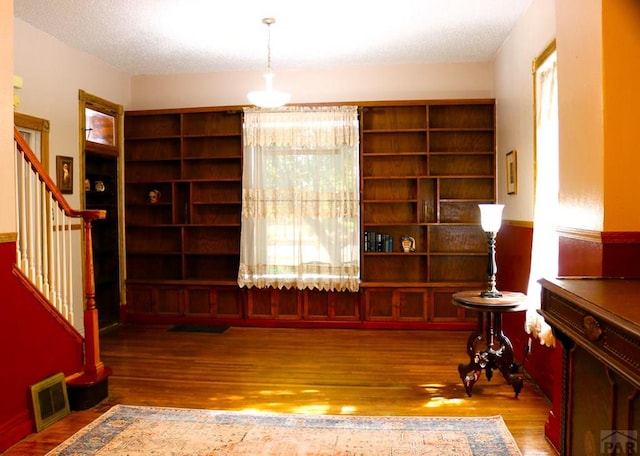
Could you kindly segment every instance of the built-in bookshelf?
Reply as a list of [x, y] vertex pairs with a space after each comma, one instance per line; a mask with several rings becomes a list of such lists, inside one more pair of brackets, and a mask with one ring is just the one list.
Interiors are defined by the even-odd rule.
[[[240, 289], [236, 282], [239, 260], [242, 178], [242, 110], [236, 107], [126, 112], [125, 118], [125, 207], [128, 316], [141, 321], [226, 321], [234, 324], [277, 325], [337, 324], [343, 327], [471, 327], [476, 319], [451, 303], [451, 295], [459, 290], [483, 287], [486, 279], [487, 243], [479, 224], [479, 203], [495, 202], [495, 109], [493, 100], [440, 100], [434, 101], [360, 102], [361, 142], [361, 207], [362, 253], [360, 293], [343, 293], [312, 290]], [[413, 238], [412, 251], [403, 251], [402, 237]], [[160, 197], [152, 202], [148, 193], [153, 192]]]
[[[469, 318], [450, 305], [450, 291], [481, 286], [486, 279], [487, 255], [487, 240], [479, 225], [479, 203], [495, 202], [495, 117], [493, 100], [455, 101], [383, 103], [365, 106], [361, 115], [362, 140], [361, 201], [363, 239], [383, 236], [382, 248], [366, 248], [362, 257], [362, 281], [365, 299], [365, 317], [373, 320], [458, 321]], [[408, 237], [414, 240], [411, 251], [403, 251], [402, 237]]]
[[239, 259], [242, 158], [242, 118], [240, 110], [224, 108], [132, 112], [127, 112], [125, 118], [125, 210], [126, 224], [128, 313], [170, 316], [240, 317], [242, 300], [236, 281]]

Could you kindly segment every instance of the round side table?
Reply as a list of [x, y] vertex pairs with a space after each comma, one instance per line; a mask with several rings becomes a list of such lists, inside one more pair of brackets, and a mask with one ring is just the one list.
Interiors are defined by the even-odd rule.
[[481, 297], [481, 290], [458, 292], [452, 296], [453, 304], [468, 309], [478, 311], [478, 329], [469, 336], [467, 343], [467, 353], [470, 359], [469, 364], [459, 364], [458, 370], [468, 396], [471, 396], [473, 387], [484, 369], [488, 381], [492, 378], [494, 370], [498, 370], [509, 384], [512, 386], [517, 398], [523, 386], [523, 377], [517, 373], [519, 366], [514, 364], [513, 347], [511, 342], [502, 329], [502, 314], [506, 312], [518, 312], [526, 310], [525, 300], [527, 295], [516, 292], [501, 292], [503, 296], [498, 298]]

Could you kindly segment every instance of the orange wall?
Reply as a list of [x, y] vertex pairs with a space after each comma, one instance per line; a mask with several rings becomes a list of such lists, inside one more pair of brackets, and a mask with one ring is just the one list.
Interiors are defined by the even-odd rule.
[[604, 199], [603, 194], [603, 167], [604, 163], [602, 105], [602, 42], [601, 5], [599, 0], [558, 0], [556, 5], [558, 76], [559, 148], [560, 153], [559, 226], [599, 231], [603, 230]]
[[638, 74], [640, 74], [640, 0], [602, 0], [603, 56], [604, 147], [604, 203], [605, 207], [604, 224], [604, 231], [640, 231], [640, 211], [638, 207], [640, 196], [640, 136], [639, 132], [640, 124], [640, 89], [638, 85]]
[[601, 0], [597, 1], [564, 0], [556, 2], [560, 136], [560, 206], [559, 225], [563, 227], [597, 231], [640, 231], [640, 212], [634, 209], [640, 196], [640, 167], [637, 159], [640, 148], [637, 108], [640, 104], [640, 92], [637, 85], [637, 75], [640, 70], [640, 3], [636, 0]]
[[[0, 151], [8, 157], [0, 161], [0, 183], [0, 201], [3, 205], [7, 202], [15, 201], [14, 160], [13, 154], [7, 154], [3, 152], [13, 150], [13, 89], [12, 85], [13, 73], [13, 1], [0, 1], [0, 63], [0, 110]], [[0, 220], [0, 236], [4, 233], [12, 233], [16, 231], [14, 211], [6, 210]]]

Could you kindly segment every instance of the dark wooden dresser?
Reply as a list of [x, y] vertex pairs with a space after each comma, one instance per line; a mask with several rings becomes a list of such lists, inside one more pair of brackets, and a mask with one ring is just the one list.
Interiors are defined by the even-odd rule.
[[542, 307], [540, 312], [553, 328], [563, 353], [561, 454], [572, 455], [640, 454], [638, 446], [638, 429], [640, 425], [640, 280], [588, 278], [541, 279], [542, 291]]

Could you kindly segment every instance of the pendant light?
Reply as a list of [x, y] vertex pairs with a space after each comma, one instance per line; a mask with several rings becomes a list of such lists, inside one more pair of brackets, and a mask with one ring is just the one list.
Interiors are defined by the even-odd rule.
[[276, 108], [284, 105], [290, 100], [291, 96], [289, 93], [277, 91], [273, 89], [273, 74], [271, 70], [271, 39], [270, 26], [275, 22], [275, 18], [265, 18], [261, 21], [267, 26], [268, 33], [267, 52], [267, 71], [265, 75], [266, 86], [265, 90], [254, 91], [250, 92], [247, 96], [250, 102], [258, 107], [269, 108]]

